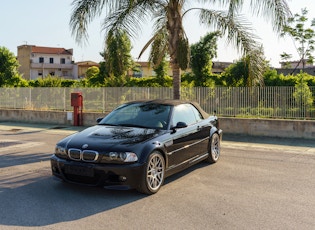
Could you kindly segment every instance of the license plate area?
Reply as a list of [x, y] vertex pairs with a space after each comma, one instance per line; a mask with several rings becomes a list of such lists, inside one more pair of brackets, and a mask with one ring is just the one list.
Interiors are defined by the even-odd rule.
[[94, 172], [93, 168], [86, 167], [80, 166], [65, 166], [65, 173], [68, 174], [77, 175], [81, 176], [92, 177], [94, 176]]

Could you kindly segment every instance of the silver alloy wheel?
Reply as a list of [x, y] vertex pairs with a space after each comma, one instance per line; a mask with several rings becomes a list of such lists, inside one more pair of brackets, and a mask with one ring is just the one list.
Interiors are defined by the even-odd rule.
[[153, 192], [155, 192], [159, 189], [163, 182], [164, 178], [165, 165], [164, 160], [161, 154], [157, 153], [153, 153], [149, 160], [147, 167], [146, 177], [148, 189]]
[[215, 162], [219, 159], [220, 153], [220, 138], [218, 134], [216, 133], [215, 132], [212, 136], [211, 141], [211, 154], [210, 152], [213, 162]]

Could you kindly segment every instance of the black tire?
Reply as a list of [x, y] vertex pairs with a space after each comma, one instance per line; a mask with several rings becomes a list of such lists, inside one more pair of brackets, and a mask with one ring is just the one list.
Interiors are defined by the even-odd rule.
[[141, 180], [140, 188], [139, 186], [138, 190], [139, 192], [151, 195], [157, 192], [158, 192], [164, 181], [165, 169], [165, 162], [164, 158], [159, 151], [155, 151], [150, 154]]
[[219, 137], [218, 133], [214, 133], [211, 137], [209, 142], [209, 146], [208, 149], [209, 155], [207, 159], [206, 160], [207, 162], [213, 164], [211, 163], [215, 163], [219, 160], [220, 154], [220, 135]]

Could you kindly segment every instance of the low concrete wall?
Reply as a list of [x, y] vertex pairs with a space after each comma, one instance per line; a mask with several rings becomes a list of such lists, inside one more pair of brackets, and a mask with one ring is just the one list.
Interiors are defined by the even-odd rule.
[[[6, 122], [10, 121], [10, 122], [37, 123], [57, 125], [73, 125], [73, 112], [53, 111], [43, 111], [27, 110], [23, 110], [9, 109], [11, 110], [4, 109], [0, 109], [0, 122]], [[88, 126], [96, 124], [96, 119], [99, 117], [104, 117], [104, 114], [100, 113], [83, 113], [83, 125]]]
[[307, 120], [298, 120], [276, 119], [256, 119], [234, 118], [220, 118], [220, 127], [225, 133], [246, 135], [255, 136], [262, 136], [277, 137], [292, 138], [315, 139], [315, 121]]
[[[294, 138], [315, 139], [315, 121], [303, 120], [266, 119], [257, 119], [235, 118], [220, 118], [220, 128], [227, 134], [235, 134], [255, 136], [266, 136], [275, 137]], [[66, 125], [73, 125], [73, 116], [72, 112], [48, 111], [20, 110], [12, 110], [0, 109], [0, 122], [10, 121], [11, 122], [36, 123], [50, 124], [59, 126]], [[83, 125], [88, 126], [95, 125], [97, 118], [106, 116], [102, 113], [83, 113]]]

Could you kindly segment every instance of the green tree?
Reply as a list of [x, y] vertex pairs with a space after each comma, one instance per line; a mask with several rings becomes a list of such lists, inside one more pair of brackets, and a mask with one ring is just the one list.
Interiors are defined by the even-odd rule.
[[[239, 12], [245, 1], [233, 0], [221, 0], [219, 6], [226, 7], [227, 11], [215, 10], [218, 1], [214, 0], [193, 1], [175, 0], [122, 0], [118, 1], [106, 0], [73, 0], [73, 10], [70, 21], [73, 34], [79, 42], [88, 38], [87, 29], [88, 25], [95, 17], [105, 13], [104, 28], [107, 33], [121, 29], [126, 31], [130, 36], [134, 36], [138, 34], [142, 25], [150, 21], [154, 22], [153, 30], [153, 36], [144, 47], [140, 55], [152, 44], [151, 53], [155, 60], [162, 60], [166, 51], [169, 56], [173, 75], [174, 99], [180, 99], [181, 70], [186, 69], [189, 62], [189, 43], [183, 25], [183, 18], [190, 13], [196, 13], [199, 15], [200, 23], [220, 31], [223, 35], [227, 35], [228, 42], [233, 43], [242, 53], [246, 54], [257, 49], [260, 45], [253, 34], [248, 21], [244, 19]], [[291, 14], [287, 4], [286, 0], [271, 0], [267, 1], [255, 0], [250, 0], [250, 6], [253, 14], [266, 17], [274, 26], [275, 31], [280, 32], [287, 19]], [[261, 60], [250, 59], [254, 64], [249, 66], [252, 67]]]
[[[264, 81], [263, 74], [261, 77], [257, 77], [256, 72], [258, 71], [263, 73], [268, 69], [267, 62], [265, 61], [259, 61], [259, 63], [255, 64], [254, 61], [258, 59], [258, 57], [264, 60], [261, 50], [260, 52], [259, 50], [255, 52], [250, 52], [249, 54], [245, 56], [235, 63], [230, 65], [224, 72], [222, 75], [223, 75], [227, 85], [236, 87], [239, 86], [254, 86], [258, 85], [262, 86], [264, 85]], [[259, 68], [259, 70], [255, 70], [255, 68]]]
[[153, 69], [156, 74], [157, 82], [158, 82], [160, 86], [164, 86], [166, 84], [165, 77], [168, 76], [169, 66], [169, 61], [164, 58], [158, 65], [154, 66], [153, 65]]
[[222, 74], [224, 78], [227, 85], [228, 86], [232, 87], [236, 87], [245, 86], [245, 83], [248, 76], [248, 69], [245, 63], [245, 61], [246, 60], [242, 59], [241, 60], [237, 62], [232, 64], [228, 67], [226, 69]]
[[37, 87], [61, 87], [62, 81], [62, 79], [60, 77], [56, 76], [52, 76], [49, 74], [44, 78], [39, 78], [35, 80], [32, 80], [29, 82], [30, 86]]
[[101, 86], [104, 82], [104, 78], [100, 77], [100, 69], [98, 67], [94, 66], [93, 66], [89, 68], [88, 68], [86, 72], [86, 77], [89, 85], [92, 86]]
[[111, 30], [108, 34], [106, 40], [106, 45], [104, 55], [105, 67], [108, 75], [112, 77], [121, 77], [127, 75], [127, 71], [133, 68], [135, 64], [130, 53], [132, 48], [131, 43], [126, 31], [119, 29], [115, 30]]
[[[307, 15], [309, 11], [305, 8], [301, 10], [301, 14], [296, 14], [288, 19], [287, 25], [285, 25], [281, 34], [283, 36], [287, 35], [291, 36], [295, 43], [299, 43], [294, 47], [296, 47], [300, 60], [299, 65], [302, 61], [302, 65], [303, 71], [305, 67], [306, 62], [313, 63], [314, 56], [312, 54], [315, 48], [315, 32], [311, 27], [315, 26], [315, 18], [313, 19], [309, 28], [305, 28], [308, 20]], [[287, 60], [293, 56], [284, 52], [281, 56], [282, 59], [287, 62]]]
[[295, 88], [295, 92], [294, 90], [293, 96], [297, 105], [302, 113], [303, 118], [304, 117], [306, 113], [311, 107], [313, 103], [313, 98], [312, 93], [307, 83], [304, 79], [304, 75], [303, 73], [301, 77], [300, 75], [300, 80], [296, 83]]
[[291, 68], [290, 59], [292, 58], [292, 54], [289, 54], [285, 52], [284, 51], [281, 55], [280, 53], [281, 60], [283, 60], [284, 64], [282, 68], [287, 68], [285, 69]]
[[212, 64], [212, 59], [217, 56], [217, 39], [219, 35], [220, 37], [220, 32], [211, 32], [213, 33], [209, 33], [200, 39], [200, 41], [196, 43], [191, 45], [190, 50], [191, 48], [191, 68], [196, 78], [196, 84], [200, 86], [203, 86], [206, 81], [207, 77], [211, 74]]
[[27, 83], [21, 76], [18, 72], [19, 64], [14, 54], [4, 47], [0, 47], [0, 87], [5, 86], [25, 86], [28, 84]]

